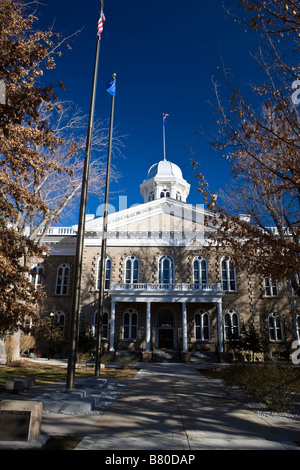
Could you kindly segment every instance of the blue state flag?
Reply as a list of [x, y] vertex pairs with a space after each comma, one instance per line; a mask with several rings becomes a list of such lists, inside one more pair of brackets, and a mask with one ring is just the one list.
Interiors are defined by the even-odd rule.
[[111, 78], [107, 84], [107, 92], [114, 96], [116, 95], [116, 82], [112, 77], [112, 80]]
[[167, 118], [169, 115], [170, 114], [165, 114], [164, 112], [163, 117], [163, 125], [165, 126], [167, 122]]

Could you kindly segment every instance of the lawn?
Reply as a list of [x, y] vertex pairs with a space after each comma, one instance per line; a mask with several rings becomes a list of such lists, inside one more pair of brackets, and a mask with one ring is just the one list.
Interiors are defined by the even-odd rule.
[[[67, 374], [67, 367], [48, 364], [23, 360], [4, 365], [0, 365], [0, 392], [5, 389], [5, 384], [7, 380], [11, 380], [20, 377], [30, 376], [35, 378], [35, 383], [40, 386], [52, 384], [58, 382], [66, 382]], [[51, 436], [45, 445], [36, 450], [73, 450], [83, 437], [76, 436]], [[119, 369], [112, 369], [114, 368], [101, 369], [100, 376], [104, 378], [127, 379], [133, 379], [138, 371], [138, 369], [125, 368]], [[75, 379], [94, 377], [94, 367], [78, 366], [75, 372]], [[1, 393], [0, 398], [1, 401]]]
[[247, 394], [253, 396], [266, 405], [270, 410], [279, 412], [284, 411], [299, 411], [300, 405], [300, 397], [299, 393], [300, 387], [300, 370], [298, 367], [279, 365], [263, 365], [244, 364], [240, 365], [234, 365], [220, 369], [198, 370], [212, 380], [215, 378], [222, 379], [230, 385], [237, 386]]
[[[66, 381], [67, 375], [67, 368], [64, 366], [60, 366], [43, 363], [36, 363], [32, 361], [16, 361], [12, 363], [4, 365], [0, 365], [0, 391], [4, 390], [6, 381], [15, 379], [16, 378], [30, 376], [35, 378], [36, 385], [48, 385], [53, 383]], [[108, 368], [106, 369], [101, 369], [100, 375], [104, 378], [113, 378], [128, 379], [132, 378], [136, 375], [137, 371], [136, 369], [114, 369]], [[94, 377], [94, 368], [90, 367], [80, 366], [76, 368], [75, 375], [75, 379]]]

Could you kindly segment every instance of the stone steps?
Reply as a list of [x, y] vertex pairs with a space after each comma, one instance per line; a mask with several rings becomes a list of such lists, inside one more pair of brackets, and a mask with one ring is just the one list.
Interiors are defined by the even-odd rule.
[[158, 349], [154, 351], [153, 352], [153, 361], [156, 362], [181, 362], [180, 357], [178, 351], [172, 349], [162, 348], [163, 349]]

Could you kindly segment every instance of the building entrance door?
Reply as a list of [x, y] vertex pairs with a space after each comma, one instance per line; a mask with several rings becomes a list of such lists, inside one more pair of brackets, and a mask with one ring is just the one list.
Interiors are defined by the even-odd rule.
[[174, 333], [173, 335], [174, 331], [173, 329], [165, 329], [161, 328], [163, 329], [159, 329], [159, 348], [162, 348], [173, 349], [174, 345], [174, 339], [173, 341]]

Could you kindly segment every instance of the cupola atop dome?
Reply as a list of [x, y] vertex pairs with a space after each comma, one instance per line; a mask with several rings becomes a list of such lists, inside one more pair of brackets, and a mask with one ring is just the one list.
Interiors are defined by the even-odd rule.
[[156, 176], [174, 176], [183, 179], [182, 172], [180, 168], [175, 164], [171, 162], [164, 160], [163, 160], [151, 166], [148, 172], [147, 179], [150, 179]]
[[170, 197], [185, 202], [190, 190], [190, 185], [183, 178], [181, 169], [175, 164], [166, 160], [162, 160], [150, 167], [146, 179], [140, 186], [141, 194], [145, 202], [146, 202], [164, 197]]

